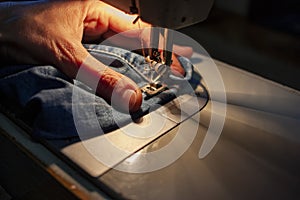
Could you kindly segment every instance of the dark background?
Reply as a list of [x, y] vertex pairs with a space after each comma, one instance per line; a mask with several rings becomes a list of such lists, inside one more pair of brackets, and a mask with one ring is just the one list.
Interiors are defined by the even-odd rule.
[[188, 35], [200, 43], [212, 57], [259, 75], [293, 88], [300, 90], [300, 81], [299, 77], [300, 73], [300, 4], [300, 0], [287, 0], [283, 1], [275, 0], [266, 0], [262, 1], [258, 0], [216, 0], [208, 18], [204, 22], [179, 30]]

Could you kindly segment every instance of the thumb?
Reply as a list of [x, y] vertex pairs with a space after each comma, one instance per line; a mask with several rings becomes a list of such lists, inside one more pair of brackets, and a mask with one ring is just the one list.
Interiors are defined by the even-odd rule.
[[103, 64], [90, 55], [88, 55], [81, 65], [78, 71], [76, 78], [83, 82], [92, 88], [99, 96], [103, 98], [115, 108], [123, 112], [128, 113], [134, 112], [139, 110], [141, 106], [142, 102], [142, 94], [138, 86], [132, 80], [125, 76], [114, 71]]

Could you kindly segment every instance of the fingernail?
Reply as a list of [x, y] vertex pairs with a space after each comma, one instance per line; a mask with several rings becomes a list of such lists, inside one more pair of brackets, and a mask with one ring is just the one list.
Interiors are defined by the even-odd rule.
[[139, 110], [141, 106], [140, 94], [140, 90], [135, 90], [127, 89], [123, 94], [123, 99], [125, 102], [126, 103], [122, 105], [126, 105], [127, 109], [129, 109], [129, 112], [135, 112]]

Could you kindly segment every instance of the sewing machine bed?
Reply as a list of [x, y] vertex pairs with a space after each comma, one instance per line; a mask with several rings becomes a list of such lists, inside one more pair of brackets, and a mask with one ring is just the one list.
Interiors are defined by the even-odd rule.
[[[227, 199], [237, 198], [242, 199], [265, 198], [280, 199], [284, 198], [293, 199], [300, 197], [300, 175], [299, 171], [300, 165], [300, 109], [298, 105], [300, 101], [300, 93], [294, 90], [215, 60], [225, 85], [227, 101], [221, 102], [212, 98], [200, 112], [179, 117], [176, 111], [176, 99], [162, 107], [148, 114], [140, 122], [127, 124], [124, 129], [118, 129], [105, 135], [89, 138], [83, 141], [70, 141], [70, 145], [61, 144], [58, 140], [41, 140], [42, 144], [67, 163], [80, 172], [91, 182], [113, 198], [138, 199], [214, 199], [218, 198]], [[171, 164], [161, 169], [142, 173], [128, 173], [137, 172], [147, 164], [143, 158], [146, 153], [154, 152], [171, 143], [181, 128], [188, 135], [190, 130], [196, 130], [195, 139], [182, 155]], [[199, 159], [199, 150], [209, 132], [212, 115], [220, 114], [212, 108], [219, 105], [226, 104], [226, 113], [224, 127], [218, 139], [209, 154]], [[121, 153], [111, 154], [107, 156], [109, 167], [98, 161], [96, 152], [112, 152], [115, 145], [126, 151]], [[141, 135], [151, 134], [158, 126], [157, 134], [150, 137], [138, 138], [125, 134], [138, 130]], [[181, 96], [180, 102], [189, 102], [190, 96]], [[206, 99], [198, 98], [200, 106], [206, 104]], [[111, 141], [114, 145], [112, 146], [107, 145], [107, 141]], [[210, 95], [219, 91], [209, 90]], [[2, 128], [9, 132], [5, 124]], [[125, 173], [116, 169], [125, 169]], [[7, 120], [1, 120], [3, 124]], [[186, 141], [180, 141], [182, 145]]]

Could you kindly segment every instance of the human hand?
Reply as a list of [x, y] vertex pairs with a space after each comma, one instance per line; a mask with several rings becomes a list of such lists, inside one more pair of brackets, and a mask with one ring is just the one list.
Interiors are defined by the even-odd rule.
[[[112, 92], [115, 96], [114, 105], [118, 105], [120, 109], [132, 112], [136, 111], [140, 108], [142, 101], [142, 97], [141, 92], [136, 84], [128, 78], [114, 71], [95, 60], [92, 65], [88, 65], [84, 64], [86, 59], [91, 57], [82, 45], [82, 41], [89, 41], [101, 37], [106, 37], [112, 32], [116, 33], [129, 30], [136, 29], [140, 27], [150, 27], [150, 24], [140, 22], [139, 26], [132, 23], [137, 15], [128, 15], [100, 1], [88, 0], [90, 1], [50, 1], [18, 3], [6, 8], [0, 8], [0, 52], [7, 61], [12, 64], [51, 64], [56, 67], [71, 78], [75, 78], [80, 67], [85, 67], [91, 78], [98, 78], [99, 82], [96, 91], [99, 96], [103, 97], [106, 101], [111, 102]], [[88, 81], [84, 82], [89, 85]], [[136, 37], [133, 34], [132, 38]]]

